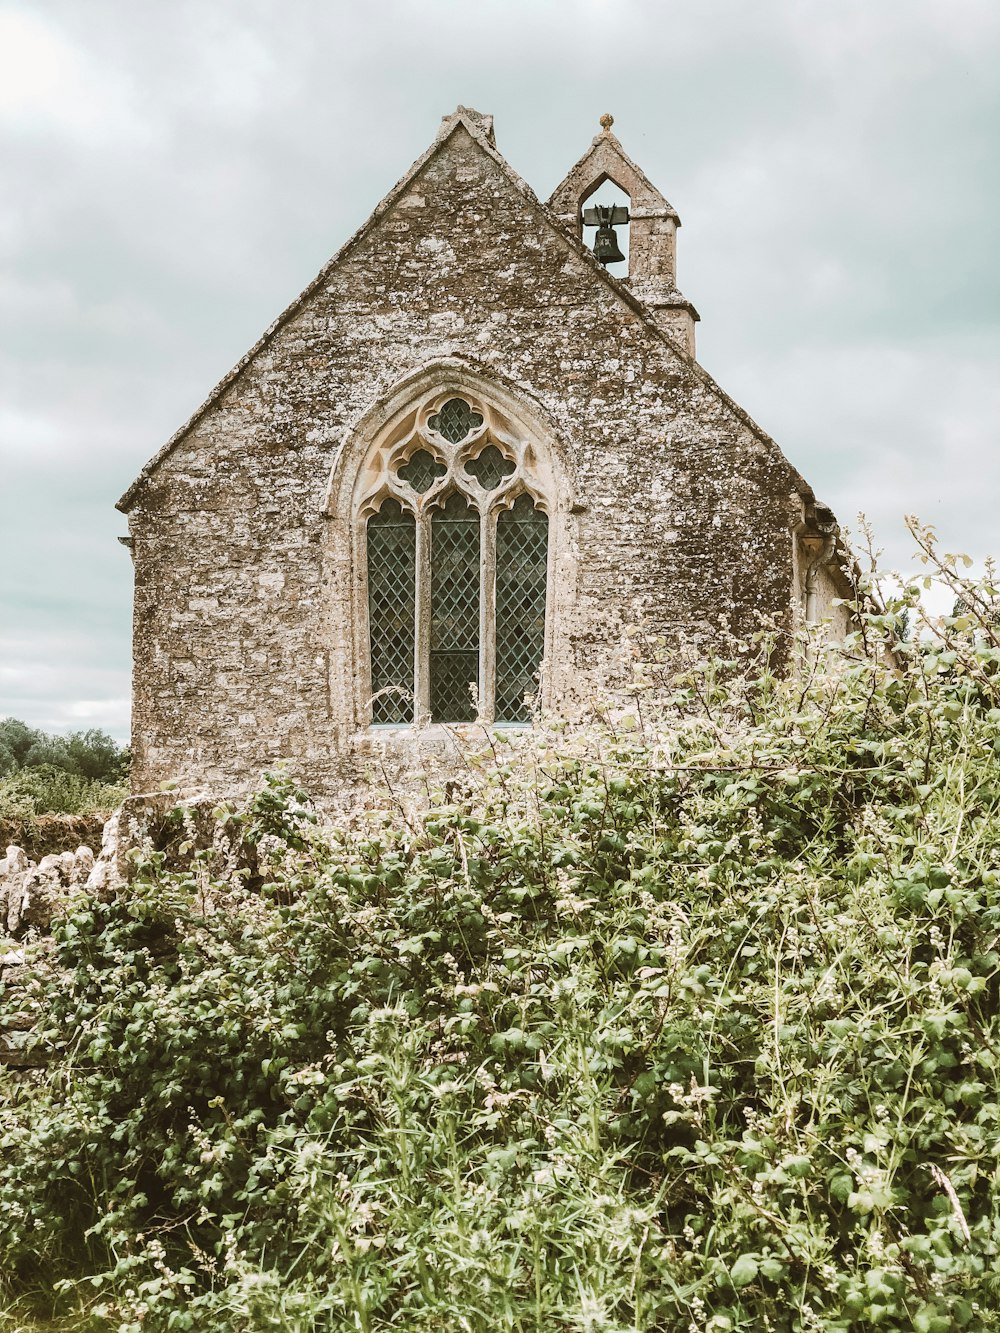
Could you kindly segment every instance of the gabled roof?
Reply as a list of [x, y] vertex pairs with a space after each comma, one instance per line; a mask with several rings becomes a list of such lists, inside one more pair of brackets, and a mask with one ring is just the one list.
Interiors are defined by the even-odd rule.
[[603, 117], [605, 127], [552, 193], [547, 206], [562, 216], [576, 216], [581, 200], [581, 191], [595, 189], [605, 180], [609, 180], [631, 196], [633, 209], [659, 213], [673, 218], [677, 226], [681, 226], [679, 215], [633, 160], [627, 154], [610, 127], [611, 117]]
[[[435, 140], [380, 202], [359, 229], [334, 254], [305, 289], [289, 305], [218, 384], [204, 402], [151, 459], [115, 505], [124, 514], [132, 507], [150, 476], [303, 306], [329, 275], [370, 232], [407, 189], [414, 178], [456, 132], [463, 129], [561, 239], [590, 268], [595, 281], [603, 282], [638, 317], [648, 332], [688, 366], [693, 375], [765, 444], [785, 458], [778, 444], [717, 384], [715, 380], [668, 336], [642, 301], [605, 269], [550, 204], [543, 204], [495, 147], [492, 117], [460, 105], [451, 115], [444, 117]], [[621, 149], [616, 138], [610, 134], [599, 136], [581, 162], [597, 150], [599, 139], [610, 138], [620, 154], [663, 204], [670, 207]], [[812, 488], [785, 459], [796, 480], [796, 488], [805, 496], [813, 498]]]

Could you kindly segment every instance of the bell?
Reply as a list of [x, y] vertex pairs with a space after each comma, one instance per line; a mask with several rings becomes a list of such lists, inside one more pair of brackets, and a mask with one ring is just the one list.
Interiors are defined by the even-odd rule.
[[593, 250], [594, 255], [602, 265], [625, 261], [625, 256], [620, 250], [614, 228], [616, 224], [624, 224], [630, 221], [627, 207], [611, 205], [598, 205], [583, 210], [582, 220], [585, 226], [597, 226], [597, 230]]
[[625, 261], [625, 257], [618, 245], [616, 232], [610, 224], [599, 226], [594, 243], [593, 252], [598, 261], [603, 265]]

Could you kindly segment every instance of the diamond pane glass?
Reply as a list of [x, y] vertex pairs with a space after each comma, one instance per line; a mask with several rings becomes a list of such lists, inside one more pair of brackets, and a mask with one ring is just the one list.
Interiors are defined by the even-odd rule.
[[428, 425], [451, 443], [458, 443], [483, 424], [484, 419], [481, 413], [474, 411], [466, 401], [459, 398], [454, 398], [447, 401], [438, 412], [429, 418]]
[[439, 462], [427, 450], [418, 450], [406, 464], [397, 470], [397, 475], [419, 493], [427, 491], [438, 477], [443, 476], [447, 469], [444, 464]]
[[502, 722], [527, 722], [531, 713], [525, 703], [525, 696], [536, 694], [538, 687], [538, 674], [544, 647], [547, 559], [548, 518], [527, 495], [521, 495], [510, 510], [498, 517], [496, 548], [496, 681], [495, 718]]
[[415, 605], [415, 517], [391, 500], [384, 503], [379, 513], [369, 518], [367, 527], [368, 586], [373, 723], [407, 723], [413, 720]]
[[475, 477], [484, 490], [490, 491], [496, 488], [503, 479], [515, 471], [515, 464], [504, 456], [498, 448], [491, 444], [486, 447], [475, 459], [465, 464], [465, 471]]
[[434, 513], [431, 531], [431, 625], [430, 652], [430, 707], [432, 719], [439, 722], [463, 722], [475, 720], [476, 714], [473, 692], [478, 683], [479, 663], [480, 568], [480, 520], [478, 511], [459, 494], [453, 494], [442, 509]]

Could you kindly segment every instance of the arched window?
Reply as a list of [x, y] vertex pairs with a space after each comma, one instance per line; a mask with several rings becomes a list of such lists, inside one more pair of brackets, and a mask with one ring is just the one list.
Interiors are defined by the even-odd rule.
[[379, 451], [375, 476], [361, 511], [364, 516], [372, 722], [377, 725], [398, 725], [416, 721], [524, 723], [530, 719], [530, 701], [537, 693], [545, 644], [549, 518], [531, 444], [486, 404], [440, 394], [415, 411]]

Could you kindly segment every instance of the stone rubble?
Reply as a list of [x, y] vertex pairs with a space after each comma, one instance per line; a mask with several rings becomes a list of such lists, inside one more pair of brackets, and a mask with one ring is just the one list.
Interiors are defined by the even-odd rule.
[[[37, 863], [30, 861], [22, 847], [8, 846], [5, 859], [0, 860], [0, 928], [9, 938], [20, 939], [32, 926], [40, 931], [48, 928], [57, 909], [73, 887], [85, 885], [94, 869], [95, 859], [92, 849], [86, 846], [79, 847], [76, 852], [46, 855]], [[4, 960], [0, 956], [0, 968]]]
[[44, 855], [36, 863], [21, 846], [9, 845], [0, 864], [0, 971], [13, 964], [14, 956], [24, 951], [4, 949], [5, 940], [20, 940], [31, 930], [44, 933], [75, 887], [100, 892], [111, 888], [122, 880], [118, 833], [121, 812], [117, 812], [105, 823], [100, 853], [96, 855], [91, 847], [81, 844], [76, 850]]
[[34, 1020], [29, 992], [24, 983], [30, 959], [36, 961], [52, 950], [51, 925], [66, 908], [75, 890], [108, 894], [124, 882], [124, 848], [118, 835], [122, 817], [119, 810], [105, 822], [100, 853], [83, 843], [73, 851], [50, 853], [35, 861], [22, 846], [11, 844], [0, 861], [0, 997], [5, 1001], [0, 1030], [0, 1065], [27, 1075], [45, 1063], [33, 1041]]

